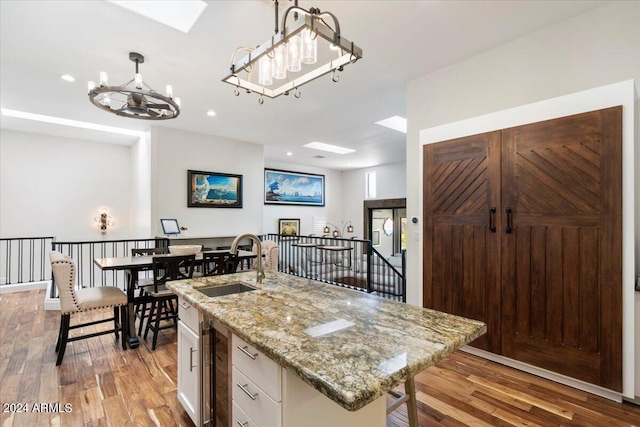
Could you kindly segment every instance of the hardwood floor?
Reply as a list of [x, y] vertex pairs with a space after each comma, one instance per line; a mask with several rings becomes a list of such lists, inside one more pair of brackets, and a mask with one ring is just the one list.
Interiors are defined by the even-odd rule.
[[[4, 409], [0, 415], [0, 426], [127, 426], [193, 426], [176, 397], [176, 333], [172, 330], [161, 331], [157, 351], [151, 352], [149, 343], [144, 342], [138, 349], [122, 351], [115, 339], [110, 335], [70, 343], [61, 366], [56, 368], [55, 342], [59, 325], [59, 312], [43, 310], [44, 290], [0, 295], [0, 401]], [[627, 403], [619, 404], [463, 353], [458, 352], [416, 376], [419, 426], [640, 426], [640, 407]], [[404, 427], [409, 426], [404, 405], [387, 418], [387, 427]], [[4, 412], [26, 403], [30, 412]]]

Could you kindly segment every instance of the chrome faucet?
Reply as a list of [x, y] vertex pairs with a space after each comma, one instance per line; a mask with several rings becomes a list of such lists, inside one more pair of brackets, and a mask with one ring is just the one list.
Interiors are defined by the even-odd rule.
[[230, 252], [234, 254], [237, 253], [237, 248], [239, 243], [242, 239], [247, 238], [253, 240], [257, 248], [257, 258], [256, 262], [257, 278], [257, 283], [262, 283], [262, 281], [265, 277], [265, 274], [262, 268], [262, 247], [260, 239], [254, 234], [249, 233], [245, 233], [236, 237], [232, 243], [230, 250]]

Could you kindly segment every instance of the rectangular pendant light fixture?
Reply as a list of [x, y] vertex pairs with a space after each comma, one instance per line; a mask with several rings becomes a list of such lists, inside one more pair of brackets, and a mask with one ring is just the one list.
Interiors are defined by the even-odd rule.
[[[263, 97], [274, 98], [292, 92], [297, 99], [300, 95], [299, 87], [328, 73], [333, 73], [332, 80], [338, 82], [337, 71], [342, 71], [345, 65], [355, 62], [362, 57], [362, 49], [342, 36], [337, 18], [331, 12], [322, 12], [315, 7], [308, 10], [298, 7], [296, 0], [296, 5], [289, 8], [285, 13], [280, 27], [271, 38], [256, 48], [238, 48], [234, 53], [229, 71], [223, 76], [222, 81], [235, 86], [237, 96], [241, 92], [240, 88], [253, 92]], [[236, 54], [245, 51], [249, 54], [243, 58], [236, 61]], [[275, 1], [276, 13], [276, 22], [278, 22], [278, 1]], [[333, 19], [335, 29], [326, 24]], [[287, 27], [288, 16], [295, 17]]]

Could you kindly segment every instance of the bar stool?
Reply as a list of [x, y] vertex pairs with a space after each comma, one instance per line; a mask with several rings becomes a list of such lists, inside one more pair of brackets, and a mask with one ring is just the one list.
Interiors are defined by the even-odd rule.
[[[151, 307], [146, 320], [146, 325], [144, 335], [144, 339], [146, 339], [150, 330], [153, 334], [152, 345], [152, 351], [156, 348], [158, 333], [164, 329], [177, 327], [177, 296], [165, 287], [166, 281], [192, 278], [195, 264], [195, 254], [190, 255], [172, 256], [165, 256], [153, 257], [152, 265], [153, 273], [153, 284], [147, 286], [143, 286], [145, 293], [145, 297], [141, 310], [144, 314], [147, 302], [151, 302]], [[161, 325], [161, 321], [171, 321], [169, 324]]]

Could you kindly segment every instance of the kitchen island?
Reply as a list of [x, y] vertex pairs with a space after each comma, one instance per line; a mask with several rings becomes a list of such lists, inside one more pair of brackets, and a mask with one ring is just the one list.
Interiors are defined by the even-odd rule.
[[[366, 412], [368, 405], [385, 408], [384, 395], [399, 384], [411, 380], [415, 375], [486, 332], [486, 325], [481, 322], [377, 297], [372, 295], [277, 272], [267, 272], [263, 283], [256, 283], [255, 271], [170, 282], [166, 285], [184, 301], [198, 309], [202, 316], [219, 322], [241, 341], [254, 347], [282, 368], [288, 375], [292, 374], [347, 411]], [[217, 297], [209, 297], [197, 290], [240, 281], [258, 290]], [[379, 425], [385, 425], [384, 413], [377, 412], [381, 418]]]

